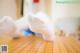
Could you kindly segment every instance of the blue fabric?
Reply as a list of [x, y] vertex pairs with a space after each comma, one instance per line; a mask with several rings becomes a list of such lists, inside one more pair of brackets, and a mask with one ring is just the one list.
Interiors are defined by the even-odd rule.
[[24, 36], [35, 35], [35, 32], [33, 32], [28, 28], [29, 29], [25, 30], [22, 32]]
[[21, 33], [25, 36], [30, 36], [30, 33], [25, 31], [24, 31]]

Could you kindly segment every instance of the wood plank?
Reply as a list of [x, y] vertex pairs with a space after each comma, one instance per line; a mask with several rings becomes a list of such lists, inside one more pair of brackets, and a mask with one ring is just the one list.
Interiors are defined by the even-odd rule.
[[68, 53], [68, 51], [65, 47], [61, 39], [58, 39], [58, 44], [60, 48], [61, 53]]
[[[53, 45], [51, 44], [52, 42], [48, 42], [40, 38], [34, 36], [33, 37], [28, 37], [28, 38], [26, 37], [27, 38], [23, 37], [18, 40], [16, 40], [14, 41], [14, 40], [11, 41], [9, 45], [14, 48], [13, 49], [9, 48], [10, 50], [9, 53], [26, 53], [27, 52], [27, 53], [44, 53], [45, 52], [46, 53], [48, 51], [52, 53], [51, 51], [52, 51], [52, 49], [50, 49], [50, 48], [53, 48], [53, 47], [51, 47]], [[47, 48], [46, 50], [45, 48]], [[49, 48], [50, 45], [50, 48]], [[49, 50], [48, 50], [49, 49]], [[46, 51], [46, 52], [45, 51]]]
[[71, 40], [68, 41], [67, 38], [64, 38], [62, 39], [63, 43], [68, 51], [70, 53], [77, 53], [75, 49], [72, 47], [75, 47], [71, 45], [69, 41]]
[[[31, 37], [20, 37], [19, 39], [11, 40], [10, 42], [6, 42], [7, 45], [8, 43], [9, 48], [9, 52], [7, 53], [80, 53], [80, 46], [79, 42], [74, 39], [75, 38], [67, 37], [56, 37], [53, 42], [51, 41], [44, 40], [40, 38], [33, 36], [29, 36]], [[0, 43], [1, 43], [1, 42], [0, 41]]]
[[51, 41], [46, 41], [45, 44], [44, 53], [53, 53], [53, 42], [52, 41], [50, 42]]
[[74, 39], [70, 38], [67, 39], [68, 41], [75, 50], [77, 53], [80, 53], [80, 45], [76, 44], [76, 40], [75, 42]]
[[59, 47], [56, 37], [54, 41], [54, 47], [53, 45], [54, 49], [53, 47], [53, 53], [60, 53], [61, 52]]

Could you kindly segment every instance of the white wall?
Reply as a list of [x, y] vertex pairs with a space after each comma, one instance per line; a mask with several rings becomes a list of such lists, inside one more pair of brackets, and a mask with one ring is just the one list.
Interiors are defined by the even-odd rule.
[[80, 17], [80, 4], [56, 4], [56, 7], [54, 13], [55, 13], [55, 17], [56, 17], [59, 18], [57, 17], [63, 18], [72, 17], [70, 18], [75, 17]]
[[[68, 4], [62, 3], [56, 3], [56, 0], [52, 0], [52, 10], [51, 8], [52, 12], [53, 25], [54, 27], [52, 28], [57, 29], [61, 29], [68, 33], [74, 33], [75, 32], [77, 27], [78, 27], [79, 24], [80, 26], [80, 4], [79, 3], [77, 4], [72, 4], [66, 3]], [[63, 0], [58, 0], [61, 1], [65, 1]]]
[[30, 0], [24, 0], [24, 16], [25, 16], [30, 12], [32, 11], [32, 1]]
[[[55, 22], [55, 19], [62, 18], [73, 18], [80, 17], [80, 3], [56, 3], [56, 0], [52, 0], [52, 17]], [[64, 0], [58, 0], [61, 1], [66, 1]], [[72, 1], [73, 0], [71, 0], [71, 1]]]
[[35, 12], [41, 11], [45, 11], [45, 0], [40, 0], [40, 2], [38, 3], [33, 3], [33, 1], [31, 0], [24, 0], [24, 13], [25, 17], [29, 12], [37, 13]]
[[62, 18], [62, 19], [57, 21], [55, 24], [55, 29], [61, 29], [68, 33], [75, 33], [77, 29], [77, 28], [80, 24], [80, 18], [70, 18], [72, 19], [68, 18]]
[[0, 16], [10, 16], [14, 18], [16, 18], [16, 0], [0, 0]]

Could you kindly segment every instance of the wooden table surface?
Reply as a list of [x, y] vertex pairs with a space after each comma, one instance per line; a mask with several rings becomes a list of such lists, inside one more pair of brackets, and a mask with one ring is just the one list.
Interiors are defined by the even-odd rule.
[[[53, 42], [51, 41], [47, 41], [40, 38], [33, 36], [29, 36], [31, 37], [21, 37], [18, 39], [11, 40], [5, 44], [9, 45], [8, 46], [8, 51], [9, 49], [8, 53], [80, 53], [80, 43], [73, 38], [71, 37], [56, 37]], [[1, 41], [0, 43], [1, 45]]]

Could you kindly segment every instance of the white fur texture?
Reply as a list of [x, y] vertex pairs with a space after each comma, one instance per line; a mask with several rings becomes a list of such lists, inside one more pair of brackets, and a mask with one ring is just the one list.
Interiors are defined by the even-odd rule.
[[24, 29], [28, 29], [29, 28], [28, 24], [27, 17], [22, 17], [21, 19], [17, 20], [16, 19], [16, 23], [17, 31], [16, 30], [17, 35], [21, 35], [21, 34]]
[[[39, 12], [37, 13], [33, 15], [32, 14], [30, 18], [28, 18], [29, 24], [30, 28], [31, 26], [32, 31], [37, 32], [38, 32], [38, 31], [43, 33], [44, 32], [48, 32], [47, 35], [43, 34], [43, 38], [45, 39], [49, 38], [52, 39], [53, 39], [54, 35], [53, 26], [52, 21], [51, 21], [49, 16], [47, 15], [45, 15], [47, 14], [43, 12]], [[47, 36], [48, 34], [48, 37]]]
[[[29, 28], [33, 31], [35, 32], [39, 32], [40, 33], [41, 32], [42, 33], [47, 31], [47, 33], [48, 31], [47, 35], [44, 34], [43, 35], [44, 40], [45, 39], [49, 38], [50, 37], [51, 38], [52, 37], [53, 39], [54, 36], [53, 25], [51, 20], [49, 19], [50, 17], [46, 15], [47, 14], [43, 12], [39, 12], [35, 14], [33, 13], [27, 15], [29, 16], [26, 16], [16, 21], [17, 31], [18, 34], [20, 34], [22, 30]], [[48, 34], [48, 37], [46, 38], [46, 37]]]
[[8, 36], [7, 35], [11, 37], [14, 37], [15, 35], [14, 36], [15, 32], [16, 29], [14, 20], [10, 17], [8, 16], [2, 16], [4, 17], [0, 17], [0, 37], [6, 36], [4, 37]]

